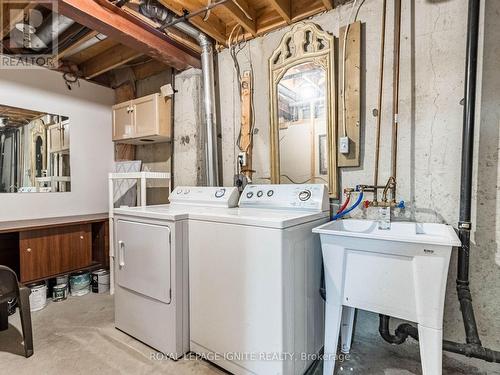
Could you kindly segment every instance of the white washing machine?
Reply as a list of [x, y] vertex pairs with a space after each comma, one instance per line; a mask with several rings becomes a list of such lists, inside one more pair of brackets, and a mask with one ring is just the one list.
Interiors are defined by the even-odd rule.
[[303, 374], [312, 363], [323, 346], [324, 328], [324, 304], [319, 293], [322, 268], [320, 239], [311, 229], [329, 220], [329, 201], [325, 185], [304, 185], [248, 185], [243, 192], [237, 209], [215, 209], [208, 212], [195, 212], [190, 214], [189, 225], [190, 340], [190, 349], [234, 374], [283, 375]]
[[188, 266], [188, 218], [190, 212], [209, 210], [215, 207], [233, 207], [237, 205], [239, 195], [236, 188], [193, 187], [178, 187], [170, 194], [171, 205], [165, 205], [114, 209], [115, 239], [115, 326], [119, 329], [176, 360], [189, 351]]

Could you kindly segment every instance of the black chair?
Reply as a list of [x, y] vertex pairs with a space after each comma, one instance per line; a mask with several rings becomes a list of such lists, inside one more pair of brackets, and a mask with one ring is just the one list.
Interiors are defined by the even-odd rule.
[[31, 290], [18, 282], [15, 272], [8, 267], [0, 265], [0, 331], [8, 329], [8, 304], [12, 299], [17, 298], [20, 314], [23, 333], [25, 354], [26, 358], [30, 357], [33, 353], [33, 342], [31, 316], [29, 297]]

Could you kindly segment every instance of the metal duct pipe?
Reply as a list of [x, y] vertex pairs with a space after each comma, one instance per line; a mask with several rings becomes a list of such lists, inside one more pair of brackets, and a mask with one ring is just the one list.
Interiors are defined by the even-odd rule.
[[[59, 14], [53, 13], [51, 17], [48, 18], [36, 33], [36, 36], [47, 46], [59, 35], [68, 29], [72, 25], [75, 23], [72, 19]], [[33, 48], [36, 50], [41, 50], [44, 48]]]
[[[219, 186], [218, 170], [216, 126], [215, 103], [214, 61], [213, 44], [208, 36], [186, 22], [179, 22], [172, 26], [197, 40], [202, 50], [201, 57], [203, 81], [203, 92], [206, 132], [206, 140], [205, 149], [207, 186]], [[173, 14], [155, 0], [143, 0], [140, 4], [140, 12], [147, 17], [164, 24], [175, 21], [179, 18]]]

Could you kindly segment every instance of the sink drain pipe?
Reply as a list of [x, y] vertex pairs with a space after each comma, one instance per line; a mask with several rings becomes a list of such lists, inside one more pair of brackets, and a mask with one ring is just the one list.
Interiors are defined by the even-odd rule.
[[169, 10], [155, 0], [141, 0], [139, 8], [141, 14], [164, 25], [174, 22], [173, 27], [183, 32], [197, 41], [201, 48], [201, 59], [203, 82], [203, 93], [204, 111], [206, 130], [205, 149], [206, 171], [207, 186], [219, 186], [218, 159], [216, 129], [215, 96], [215, 84], [214, 61], [213, 42], [209, 37], [188, 23], [183, 21]]
[[[457, 290], [466, 336], [466, 343], [460, 343], [444, 340], [443, 345], [444, 350], [487, 361], [500, 363], [500, 352], [483, 347], [479, 335], [472, 303], [472, 298], [469, 286], [469, 263], [471, 219], [471, 199], [473, 159], [474, 127], [477, 72], [478, 37], [480, 5], [480, 0], [469, 0], [468, 9], [467, 41], [466, 54], [465, 88], [463, 124], [462, 155], [460, 201], [460, 213], [458, 227], [458, 234], [462, 244], [458, 251]], [[418, 341], [418, 332], [417, 328], [408, 323], [400, 324], [396, 329], [394, 335], [389, 332], [389, 324], [390, 316], [380, 315], [379, 332], [383, 339], [392, 344], [402, 344], [409, 336]]]

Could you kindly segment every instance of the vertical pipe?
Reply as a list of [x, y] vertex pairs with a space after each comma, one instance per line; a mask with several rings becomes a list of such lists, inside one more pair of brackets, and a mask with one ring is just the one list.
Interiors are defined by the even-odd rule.
[[[393, 98], [392, 141], [392, 177], [396, 180], [397, 172], [397, 148], [398, 126], [399, 98], [399, 89], [400, 67], [400, 51], [401, 17], [401, 0], [395, 0], [394, 21], [394, 52], [393, 75]], [[391, 197], [392, 201], [395, 201], [396, 195], [396, 184], [392, 190], [391, 188]]]
[[460, 205], [459, 228], [459, 237], [462, 243], [458, 255], [457, 288], [466, 333], [467, 343], [481, 344], [475, 319], [469, 287], [469, 265], [471, 218], [471, 196], [472, 184], [473, 152], [475, 109], [476, 92], [479, 19], [480, 4], [479, 0], [469, 0], [468, 13], [467, 39], [464, 96], [461, 174]]
[[379, 164], [380, 146], [380, 138], [382, 107], [383, 86], [384, 74], [385, 41], [386, 21], [386, 0], [383, 0], [382, 21], [381, 32], [380, 55], [379, 69], [380, 69], [378, 100], [377, 106], [378, 110], [376, 125], [376, 136], [375, 155], [374, 178], [374, 202], [378, 199], [377, 195], [378, 177]]
[[153, 19], [163, 24], [162, 29], [172, 26], [197, 40], [202, 50], [201, 59], [203, 78], [203, 94], [206, 131], [205, 157], [206, 161], [206, 181], [209, 186], [219, 186], [218, 161], [216, 119], [215, 96], [215, 84], [214, 61], [213, 43], [209, 37], [188, 23], [183, 21], [183, 17], [178, 17], [174, 15], [164, 6], [153, 0], [141, 0], [139, 9], [140, 13], [151, 19]]
[[207, 135], [206, 144], [207, 181], [207, 186], [219, 186], [218, 176], [217, 145], [215, 109], [215, 96], [213, 50], [213, 44], [206, 35], [200, 34], [199, 40], [202, 51], [201, 58], [203, 78], [204, 102]]
[[203, 78], [204, 102], [206, 129], [206, 162], [207, 186], [219, 186], [218, 170], [216, 126], [215, 105], [215, 93], [213, 51], [213, 44], [209, 37], [199, 31], [187, 23], [179, 22], [174, 27], [184, 32], [198, 41], [202, 50], [201, 58]]

